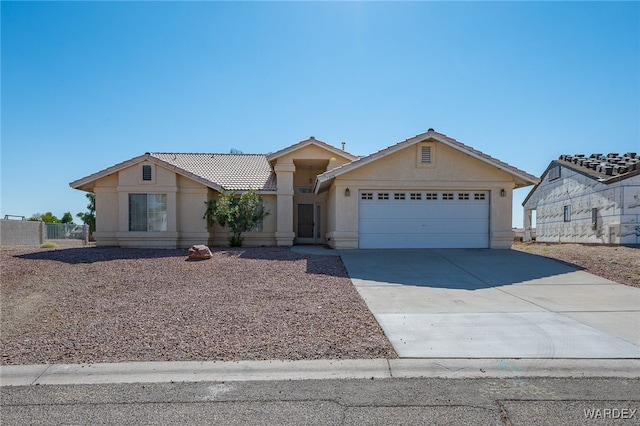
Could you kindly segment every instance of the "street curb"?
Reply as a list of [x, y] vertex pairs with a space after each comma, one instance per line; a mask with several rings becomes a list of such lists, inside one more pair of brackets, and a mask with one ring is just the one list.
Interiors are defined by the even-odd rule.
[[0, 386], [136, 383], [191, 382], [209, 381], [218, 382], [241, 381], [290, 380], [359, 379], [424, 378], [447, 378], [451, 379], [482, 378], [514, 379], [529, 377], [581, 378], [598, 377], [640, 378], [640, 359], [390, 359], [356, 360], [246, 361], [219, 362], [215, 361], [147, 362], [0, 366]]

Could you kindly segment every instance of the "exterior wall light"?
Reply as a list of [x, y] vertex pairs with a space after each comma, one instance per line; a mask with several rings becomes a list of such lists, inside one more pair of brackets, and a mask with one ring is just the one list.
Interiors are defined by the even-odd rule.
[[505, 189], [501, 189], [500, 194], [501, 197], [506, 197], [506, 193]]
[[348, 188], [346, 188], [344, 192], [345, 197], [350, 197], [350, 189]]

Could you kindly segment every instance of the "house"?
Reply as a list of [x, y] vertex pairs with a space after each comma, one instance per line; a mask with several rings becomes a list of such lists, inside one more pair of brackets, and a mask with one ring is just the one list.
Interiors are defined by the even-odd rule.
[[632, 152], [622, 155], [617, 153], [589, 155], [561, 155], [558, 160], [552, 161], [544, 172], [539, 183], [533, 188], [523, 202], [524, 210], [524, 241], [531, 241], [531, 232], [534, 210], [536, 219], [536, 241], [548, 242], [597, 243], [620, 244], [640, 244], [640, 156]]
[[367, 156], [358, 157], [312, 137], [271, 154], [229, 154], [147, 153], [70, 183], [72, 188], [96, 193], [96, 231], [94, 235], [97, 245], [141, 247], [188, 247], [194, 244], [226, 245], [228, 233], [217, 225], [209, 229], [203, 217], [207, 201], [226, 191], [258, 190], [269, 214], [257, 228], [245, 234], [244, 244], [248, 246], [289, 246], [295, 244], [326, 244], [334, 248], [419, 248], [440, 247], [509, 248], [512, 242], [512, 189], [536, 184], [538, 178], [430, 129], [425, 132]]

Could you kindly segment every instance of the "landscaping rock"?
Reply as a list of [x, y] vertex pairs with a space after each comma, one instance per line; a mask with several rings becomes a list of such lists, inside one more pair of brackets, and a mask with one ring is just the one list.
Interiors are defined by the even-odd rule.
[[200, 260], [211, 259], [213, 256], [209, 248], [205, 245], [195, 245], [188, 249], [188, 260]]

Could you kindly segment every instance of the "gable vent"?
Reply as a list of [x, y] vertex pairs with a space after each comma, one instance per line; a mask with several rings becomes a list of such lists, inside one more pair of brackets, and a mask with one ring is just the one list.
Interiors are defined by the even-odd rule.
[[145, 181], [151, 181], [152, 179], [152, 169], [150, 165], [143, 165], [142, 168], [142, 180]]
[[432, 154], [431, 147], [429, 146], [422, 146], [421, 149], [421, 163], [424, 164], [431, 164], [432, 160]]

